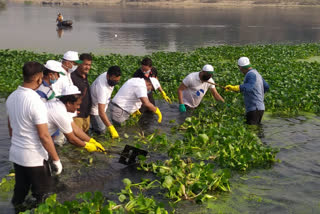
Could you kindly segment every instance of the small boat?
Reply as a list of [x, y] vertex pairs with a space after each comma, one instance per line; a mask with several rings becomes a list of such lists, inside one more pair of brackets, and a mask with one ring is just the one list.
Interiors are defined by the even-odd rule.
[[73, 23], [72, 20], [64, 20], [66, 21], [58, 22], [57, 26], [59, 27], [60, 26], [72, 26]]

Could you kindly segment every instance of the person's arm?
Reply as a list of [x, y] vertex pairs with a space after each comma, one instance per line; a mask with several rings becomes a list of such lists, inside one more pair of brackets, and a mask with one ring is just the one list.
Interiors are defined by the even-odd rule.
[[269, 84], [262, 78], [263, 82], [264, 92], [268, 92], [270, 87], [269, 88]]
[[69, 133], [64, 133], [64, 134], [69, 142], [74, 145], [80, 147], [85, 147], [86, 143], [76, 136], [73, 131]]
[[141, 97], [140, 99], [143, 105], [151, 111], [153, 112], [157, 112], [156, 111], [157, 108], [149, 101], [148, 97]]
[[10, 139], [12, 136], [12, 129], [10, 123], [9, 116], [8, 119], [8, 127]]
[[53, 142], [48, 130], [48, 126], [46, 122], [45, 124], [37, 124], [36, 126], [39, 137], [42, 144], [45, 149], [53, 160], [54, 161], [58, 161], [59, 159], [59, 157], [57, 153]]
[[212, 94], [215, 99], [215, 100], [223, 102], [226, 102], [224, 100], [218, 92], [215, 87], [211, 88], [210, 89], [210, 90]]
[[105, 108], [106, 104], [102, 104], [98, 103], [98, 109], [99, 115], [101, 119], [107, 128], [108, 127], [112, 125], [112, 124], [109, 120], [105, 111]]
[[73, 131], [74, 135], [80, 139], [81, 140], [87, 142], [89, 142], [91, 138], [79, 127], [73, 122], [71, 122], [71, 124]]
[[254, 88], [254, 86], [256, 82], [256, 76], [255, 74], [251, 72], [252, 73], [247, 74], [245, 83], [240, 85], [240, 92], [249, 92], [253, 90]]
[[184, 104], [183, 101], [183, 90], [186, 90], [187, 88], [188, 87], [183, 84], [185, 83], [181, 83], [178, 89], [178, 94], [179, 104]]

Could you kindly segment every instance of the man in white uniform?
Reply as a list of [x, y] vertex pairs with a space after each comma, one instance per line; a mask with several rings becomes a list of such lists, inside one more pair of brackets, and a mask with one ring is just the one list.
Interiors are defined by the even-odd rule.
[[186, 112], [186, 105], [191, 108], [196, 108], [200, 103], [203, 97], [206, 93], [208, 89], [209, 89], [216, 100], [224, 102], [224, 100], [217, 91], [214, 85], [214, 82], [212, 78], [211, 78], [214, 70], [212, 66], [208, 64], [202, 68], [202, 70], [203, 71], [190, 73], [187, 77], [185, 77], [183, 81], [180, 85], [178, 89], [179, 107], [180, 112]]
[[8, 126], [11, 139], [11, 145], [9, 153], [9, 160], [14, 163], [15, 175], [15, 184], [12, 202], [15, 206], [22, 204], [31, 187], [32, 194], [37, 200], [37, 202], [43, 202], [45, 194], [49, 192], [51, 188], [52, 180], [50, 169], [47, 161], [50, 156], [56, 169], [56, 174], [60, 174], [62, 170], [62, 166], [48, 130], [48, 126], [47, 111], [44, 103], [35, 91], [39, 87], [42, 82], [43, 72], [44, 66], [37, 62], [27, 62], [23, 67], [23, 77], [24, 81], [22, 85], [9, 96], [6, 102], [6, 107], [8, 115]]
[[105, 132], [105, 128], [107, 127], [113, 139], [119, 137], [118, 133], [110, 121], [106, 113], [108, 106], [114, 87], [120, 80], [121, 76], [121, 72], [120, 67], [116, 66], [111, 66], [108, 71], [103, 73], [95, 80], [91, 86], [91, 96], [92, 100], [91, 117], [91, 124], [92, 128], [96, 133], [100, 134]]
[[121, 124], [131, 116], [129, 115], [135, 114], [141, 108], [142, 104], [148, 109], [158, 115], [158, 123], [161, 123], [162, 119], [162, 115], [158, 107], [154, 106], [148, 99], [148, 91], [149, 93], [153, 90], [157, 90], [160, 86], [159, 81], [155, 78], [143, 79], [145, 78], [132, 78], [127, 81], [124, 84], [119, 90], [111, 102], [111, 117], [114, 122]]
[[79, 107], [81, 103], [81, 92], [76, 86], [72, 85], [64, 88], [62, 92], [62, 96], [57, 101], [47, 102], [46, 105], [48, 113], [48, 126], [50, 134], [53, 135], [58, 129], [65, 135], [69, 142], [79, 147], [84, 147], [87, 151], [91, 152], [98, 151], [105, 151], [102, 145], [91, 138], [83, 132], [81, 128], [76, 125], [73, 121], [73, 119], [68, 112], [74, 113]]
[[69, 85], [73, 85], [73, 83], [71, 77], [71, 73], [76, 70], [78, 66], [77, 65], [82, 63], [81, 59], [80, 61], [79, 59], [78, 52], [72, 51], [67, 51], [64, 55], [62, 59], [62, 64], [63, 70], [64, 71], [60, 72], [60, 77], [57, 82], [52, 85], [52, 87], [56, 95], [56, 96], [60, 96], [63, 89], [64, 88]]

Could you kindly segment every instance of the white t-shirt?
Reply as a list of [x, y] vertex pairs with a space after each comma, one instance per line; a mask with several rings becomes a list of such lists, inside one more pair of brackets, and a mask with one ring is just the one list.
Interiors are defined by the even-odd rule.
[[105, 104], [105, 111], [106, 111], [111, 98], [111, 97], [114, 87], [109, 85], [107, 79], [107, 72], [105, 72], [98, 76], [98, 77], [92, 84], [90, 89], [92, 101], [91, 115], [99, 115], [98, 108], [98, 104]]
[[58, 129], [63, 133], [67, 134], [72, 132], [73, 130], [71, 124], [74, 121], [68, 112], [64, 104], [59, 100], [56, 101], [48, 102], [46, 104], [48, 115], [48, 127], [50, 135], [53, 135]]
[[[203, 97], [206, 93], [209, 88], [215, 88], [215, 86], [208, 83], [204, 82], [201, 81], [199, 75], [200, 72], [193, 72], [188, 75], [188, 76], [184, 78], [183, 83], [187, 88], [188, 89], [183, 90], [183, 100], [184, 104], [189, 106], [189, 107], [193, 108], [197, 107], [200, 103]], [[211, 78], [207, 81], [213, 83], [214, 83], [213, 79]]]
[[65, 86], [73, 85], [73, 83], [71, 77], [71, 73], [69, 72], [65, 72], [65, 75], [60, 74], [60, 76], [57, 81], [53, 84], [51, 86], [54, 92], [55, 92], [55, 96], [61, 96], [61, 91], [62, 93], [63, 88], [67, 87]]
[[123, 85], [112, 100], [112, 102], [116, 104], [122, 108], [124, 110], [131, 114], [138, 110], [141, 107], [142, 103], [140, 99], [140, 98], [144, 97], [148, 97], [147, 94], [147, 87], [144, 79], [142, 78], [131, 78], [123, 84]]
[[46, 124], [48, 122], [47, 115], [47, 110], [43, 102], [38, 94], [34, 90], [27, 88], [19, 86], [8, 98], [6, 102], [6, 107], [9, 118], [12, 131], [11, 145], [9, 153], [9, 160], [21, 166], [30, 167], [43, 166], [43, 159], [48, 160], [48, 154], [44, 147], [43, 147], [39, 137], [36, 125], [42, 124]]

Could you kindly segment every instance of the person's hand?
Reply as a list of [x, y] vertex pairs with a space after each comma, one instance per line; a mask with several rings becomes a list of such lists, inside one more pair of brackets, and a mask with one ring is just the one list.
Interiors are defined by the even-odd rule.
[[240, 90], [240, 85], [233, 85], [235, 86], [231, 85], [227, 85], [226, 87], [225, 85], [225, 89], [226, 91], [230, 91], [239, 92]]
[[138, 110], [136, 111], [132, 114], [133, 119], [134, 118], [140, 116], [142, 113]]
[[98, 151], [96, 145], [94, 143], [86, 142], [86, 145], [83, 147], [89, 152], [93, 152]]
[[165, 92], [162, 90], [161, 93], [164, 100], [170, 104], [172, 104], [172, 103], [171, 99], [167, 96]]
[[185, 104], [180, 104], [179, 107], [179, 111], [182, 112], [186, 112], [186, 109]]
[[161, 123], [162, 119], [162, 115], [158, 107], [157, 106], [155, 113], [156, 115], [157, 113], [158, 119], [158, 123]]
[[60, 160], [54, 161], [53, 159], [53, 164], [54, 170], [53, 170], [55, 175], [59, 175], [62, 171], [63, 168]]
[[119, 138], [119, 134], [118, 133], [113, 125], [112, 125], [108, 127], [108, 129], [113, 139], [115, 138]]
[[98, 149], [99, 151], [104, 152], [105, 152], [105, 148], [93, 138], [91, 138], [89, 142], [90, 143], [94, 144]]

